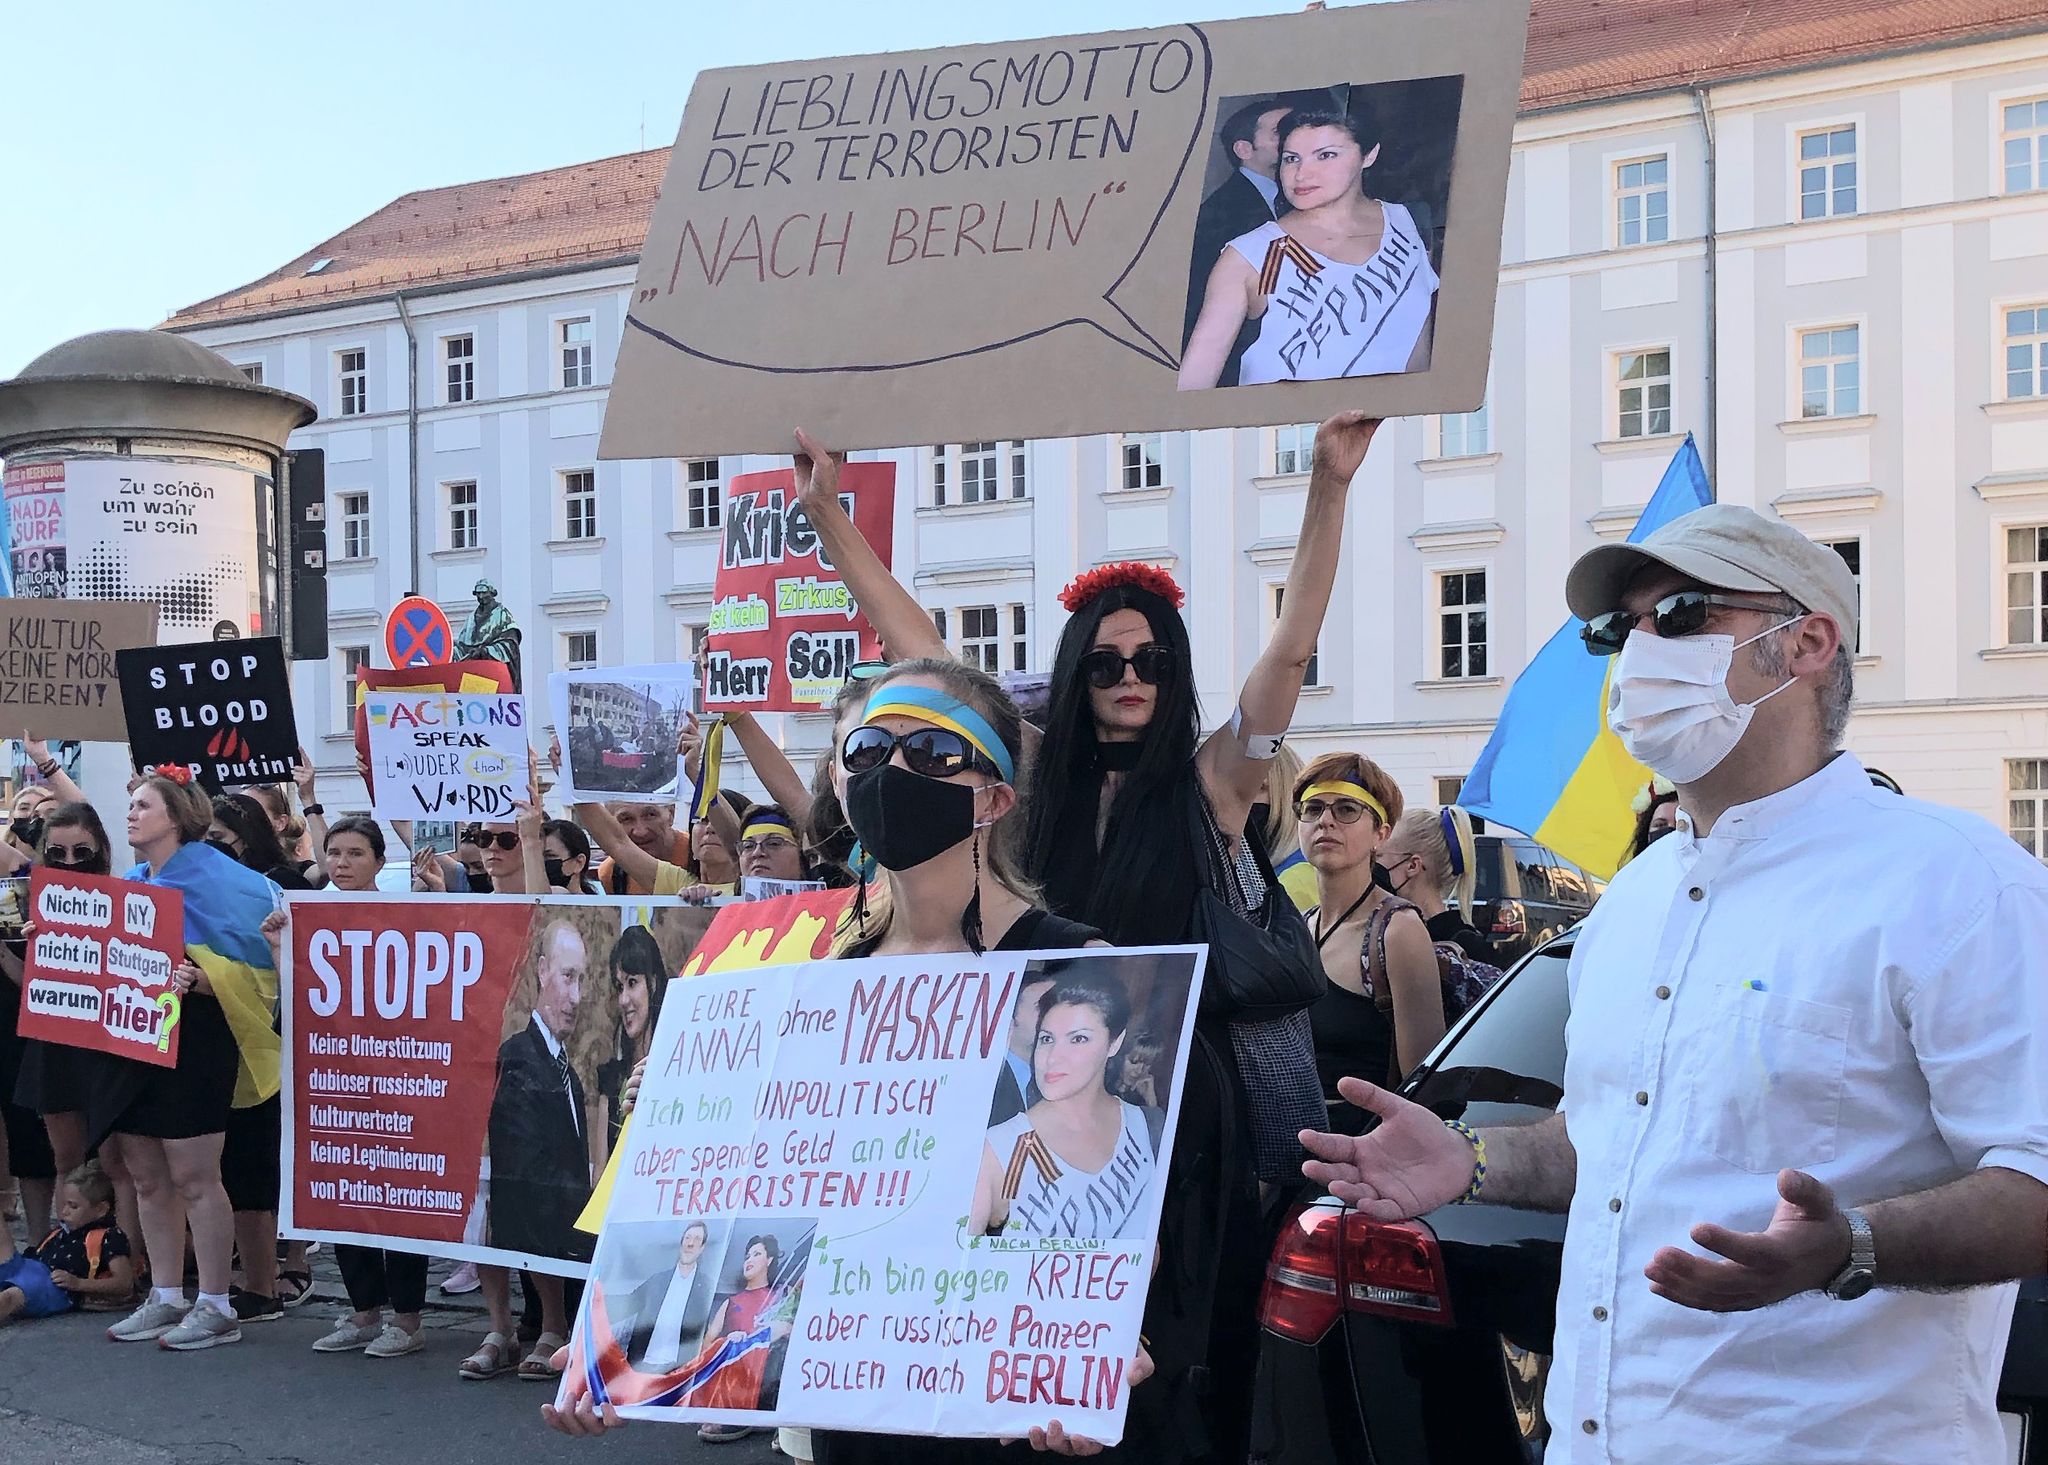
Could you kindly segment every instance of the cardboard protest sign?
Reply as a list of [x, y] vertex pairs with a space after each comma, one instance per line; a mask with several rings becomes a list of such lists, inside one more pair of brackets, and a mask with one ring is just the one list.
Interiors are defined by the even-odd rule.
[[[356, 701], [353, 725], [355, 753], [366, 765], [370, 762], [369, 726], [365, 701], [371, 691], [406, 692], [446, 691], [481, 694], [513, 691], [509, 669], [497, 662], [470, 661], [391, 669], [362, 666], [356, 672]], [[371, 781], [374, 796], [374, 772]]]
[[[793, 423], [840, 448], [1313, 421], [1348, 407], [1383, 416], [1472, 409], [1484, 397], [1512, 133], [1528, 17], [1526, 0], [1416, 0], [1157, 29], [705, 71], [693, 87], [644, 247], [600, 444], [602, 457], [791, 451]], [[1288, 111], [1316, 123], [1283, 140], [1274, 131]]]
[[30, 878], [29, 902], [36, 929], [24, 959], [19, 1028], [21, 1036], [120, 1056], [163, 1067], [176, 1067], [179, 1049], [180, 998], [168, 987], [175, 968], [186, 959], [182, 894], [177, 890], [120, 879], [38, 867]]
[[527, 790], [529, 739], [523, 695], [445, 692], [399, 693], [376, 691], [366, 698], [375, 817], [380, 819], [510, 821]]
[[[829, 705], [855, 661], [880, 658], [879, 636], [852, 598], [798, 504], [791, 470], [740, 475], [730, 481], [724, 511], [724, 534], [709, 623], [704, 706], [708, 710], [803, 711]], [[885, 567], [892, 561], [894, 464], [847, 463], [840, 474], [840, 503]]]
[[1077, 1435], [1119, 1440], [1178, 1112], [1204, 959], [1198, 947], [831, 961], [703, 975], [681, 984], [665, 1004], [595, 1255], [559, 1399], [612, 1403], [631, 1416], [963, 1436], [1020, 1436], [1056, 1415]]
[[[573, 1226], [623, 1120], [621, 1093], [702, 917], [675, 902], [493, 896], [422, 900], [325, 892], [292, 895], [281, 980], [285, 1109], [283, 1227], [292, 1234], [581, 1276], [592, 1240]], [[569, 1065], [567, 1080], [552, 1057], [558, 1047]]]
[[128, 734], [115, 658], [120, 650], [154, 645], [158, 610], [152, 602], [0, 599], [0, 726], [30, 729], [47, 740], [121, 741]]
[[209, 789], [289, 780], [299, 741], [293, 718], [289, 677], [282, 640], [267, 637], [123, 650], [116, 654], [131, 756], [137, 769], [182, 765]]
[[678, 736], [693, 706], [695, 675], [690, 665], [672, 664], [556, 672], [549, 676], [549, 690], [556, 733], [564, 751], [559, 796], [571, 802], [675, 803], [678, 791]]

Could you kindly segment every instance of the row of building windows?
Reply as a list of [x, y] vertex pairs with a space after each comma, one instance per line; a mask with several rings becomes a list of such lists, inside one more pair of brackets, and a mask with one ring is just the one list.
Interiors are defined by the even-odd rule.
[[[594, 326], [589, 315], [558, 320], [554, 323], [558, 370], [550, 389], [567, 390], [590, 387], [594, 380]], [[367, 347], [344, 347], [333, 352], [333, 416], [352, 417], [371, 413]], [[474, 334], [464, 333], [439, 337], [443, 405], [459, 405], [477, 400], [476, 349]], [[265, 384], [265, 368], [261, 360], [238, 364], [244, 378], [255, 384]]]

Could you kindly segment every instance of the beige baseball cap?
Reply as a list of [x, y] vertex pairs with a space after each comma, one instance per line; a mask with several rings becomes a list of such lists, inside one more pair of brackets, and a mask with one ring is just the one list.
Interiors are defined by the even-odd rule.
[[1713, 503], [1673, 520], [1637, 544], [1603, 544], [1580, 556], [1567, 577], [1566, 594], [1570, 611], [1584, 621], [1620, 607], [1628, 585], [1648, 565], [1662, 565], [1712, 588], [1741, 592], [1788, 595], [1809, 611], [1826, 613], [1838, 624], [1844, 643], [1854, 646], [1858, 619], [1857, 586], [1845, 561], [1834, 550], [1813, 541], [1783, 521], [1739, 505]]

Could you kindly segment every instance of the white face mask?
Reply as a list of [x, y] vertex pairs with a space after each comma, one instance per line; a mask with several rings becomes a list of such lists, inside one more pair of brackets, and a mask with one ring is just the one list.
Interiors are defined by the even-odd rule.
[[1632, 632], [1620, 655], [1609, 690], [1608, 723], [1633, 758], [1675, 784], [1686, 785], [1706, 776], [1732, 752], [1747, 729], [1756, 708], [1797, 681], [1792, 677], [1751, 704], [1736, 704], [1725, 685], [1735, 652], [1795, 623], [1789, 619], [1737, 644], [1732, 636], [1706, 634], [1666, 639], [1641, 630]]

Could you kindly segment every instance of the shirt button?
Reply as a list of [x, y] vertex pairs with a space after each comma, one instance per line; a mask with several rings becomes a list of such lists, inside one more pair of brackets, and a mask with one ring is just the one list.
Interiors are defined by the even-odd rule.
[[1703, 901], [1704, 897], [1704, 892], [1701, 887], [1695, 886], [1688, 891], [1690, 899], [1695, 902]]
[[1671, 995], [1671, 989], [1665, 985], [1660, 985], [1656, 990], [1656, 996], [1661, 1000], [1668, 1000]]
[[1598, 1426], [1596, 1421], [1588, 1419], [1582, 1422], [1582, 1429], [1585, 1434], [1592, 1435], [1598, 1433]]
[[1608, 1310], [1602, 1306], [1596, 1306], [1593, 1310], [1593, 1316], [1596, 1321], [1605, 1321], [1608, 1316]]
[[1612, 1212], [1618, 1213], [1622, 1208], [1622, 1202], [1620, 1198], [1611, 1198], [1608, 1204], [1608, 1209]]
[[1649, 1096], [1647, 1092], [1643, 1091], [1638, 1091], [1634, 1096], [1637, 1106], [1647, 1106], [1649, 1102]]

